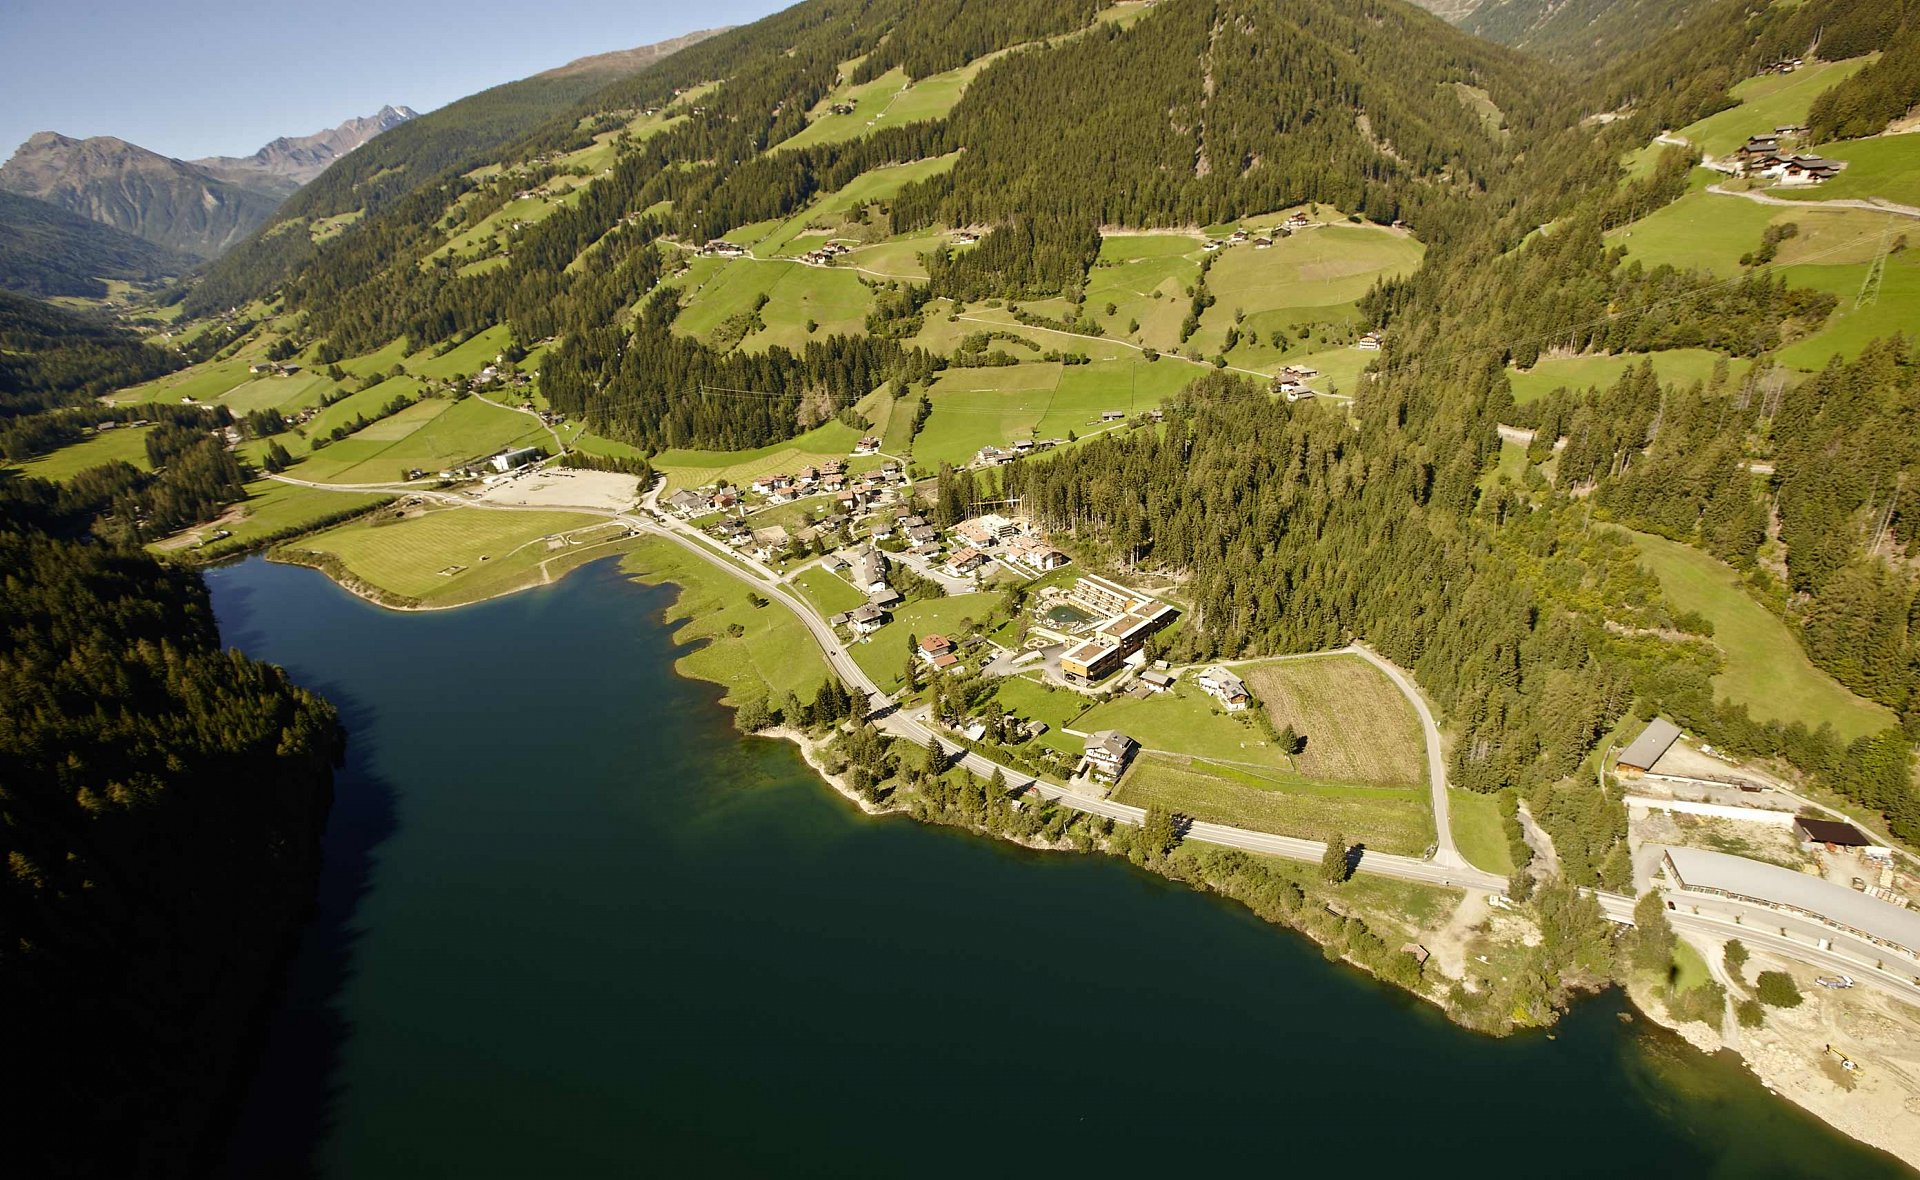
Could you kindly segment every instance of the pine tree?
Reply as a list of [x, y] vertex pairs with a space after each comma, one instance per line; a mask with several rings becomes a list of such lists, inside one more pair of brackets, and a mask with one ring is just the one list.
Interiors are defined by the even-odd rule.
[[1335, 833], [1329, 838], [1320, 866], [1322, 880], [1329, 884], [1341, 884], [1350, 876], [1349, 856], [1349, 847], [1343, 833]]

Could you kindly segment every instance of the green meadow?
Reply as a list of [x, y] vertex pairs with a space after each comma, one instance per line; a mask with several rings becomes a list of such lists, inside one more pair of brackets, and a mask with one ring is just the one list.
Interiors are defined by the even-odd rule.
[[1813, 62], [1790, 74], [1772, 74], [1745, 79], [1731, 90], [1739, 104], [1683, 128], [1676, 134], [1701, 148], [1709, 156], [1723, 156], [1733, 151], [1751, 135], [1772, 133], [1777, 126], [1804, 124], [1813, 102], [1822, 92], [1852, 75], [1872, 60], [1872, 55], [1839, 62]]
[[1729, 366], [1729, 379], [1737, 381], [1752, 365], [1746, 358], [1723, 358], [1720, 353], [1704, 349], [1675, 349], [1649, 353], [1603, 354], [1543, 359], [1529, 370], [1508, 369], [1508, 376], [1516, 403], [1525, 404], [1564, 386], [1575, 391], [1612, 386], [1624, 373], [1649, 360], [1662, 382], [1685, 384], [1709, 381], [1717, 364], [1725, 359]]
[[151, 470], [145, 446], [145, 439], [151, 428], [119, 426], [19, 464], [14, 468], [25, 475], [58, 482], [70, 479], [82, 471], [111, 462], [124, 461], [142, 470]]
[[1845, 741], [1895, 725], [1897, 718], [1885, 708], [1856, 696], [1812, 664], [1786, 624], [1755, 601], [1743, 588], [1738, 572], [1699, 550], [1647, 534], [1631, 533], [1643, 565], [1659, 577], [1665, 597], [1681, 611], [1696, 611], [1714, 623], [1713, 643], [1722, 653], [1725, 666], [1714, 682], [1725, 699], [1744, 705], [1758, 718], [1790, 723], [1798, 720], [1812, 729], [1827, 723]]
[[400, 519], [387, 511], [300, 539], [290, 548], [331, 557], [352, 577], [386, 593], [426, 605], [447, 606], [479, 600], [547, 579], [554, 560], [573, 555], [573, 551], [625, 536], [624, 528], [590, 515], [564, 512], [495, 510], [463, 507], [430, 511]]
[[[1854, 198], [1879, 198], [1910, 206], [1920, 206], [1920, 135], [1903, 134], [1821, 145], [1816, 153], [1848, 164], [1835, 178], [1810, 188], [1779, 188], [1769, 190], [1773, 195], [1807, 201]], [[1902, 219], [1900, 229], [1911, 233], [1914, 226], [1912, 219]]]

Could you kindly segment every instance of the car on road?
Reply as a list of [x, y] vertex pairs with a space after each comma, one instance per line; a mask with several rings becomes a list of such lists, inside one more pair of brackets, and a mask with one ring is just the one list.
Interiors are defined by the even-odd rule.
[[1854, 986], [1854, 982], [1850, 976], [1843, 974], [1835, 976], [1823, 976], [1817, 977], [1816, 981], [1820, 986], [1832, 989], [1846, 989]]

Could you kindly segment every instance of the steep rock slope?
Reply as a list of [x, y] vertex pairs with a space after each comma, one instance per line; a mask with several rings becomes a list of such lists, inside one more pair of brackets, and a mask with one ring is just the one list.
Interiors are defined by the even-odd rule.
[[53, 132], [40, 132], [30, 137], [0, 169], [0, 189], [41, 200], [176, 251], [207, 258], [222, 252], [264, 222], [292, 186], [292, 182], [274, 177], [272, 192], [225, 179], [202, 167], [164, 156], [111, 136], [76, 139]]
[[272, 177], [290, 181], [296, 186], [310, 182], [335, 161], [380, 135], [419, 116], [409, 107], [386, 105], [373, 115], [352, 118], [335, 127], [305, 136], [276, 138], [248, 157], [205, 157], [190, 163], [245, 184], [248, 177]]

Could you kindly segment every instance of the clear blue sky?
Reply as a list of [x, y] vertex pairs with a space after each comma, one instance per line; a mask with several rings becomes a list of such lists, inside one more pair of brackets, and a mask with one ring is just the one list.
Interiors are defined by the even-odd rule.
[[655, 42], [699, 28], [747, 23], [786, 6], [793, 0], [459, 0], [336, 0], [312, 5], [279, 0], [0, 0], [0, 159], [36, 130], [53, 130], [77, 137], [109, 134], [178, 158], [248, 154], [276, 136], [307, 134], [394, 103], [424, 112], [484, 88], [557, 66], [576, 57]]

